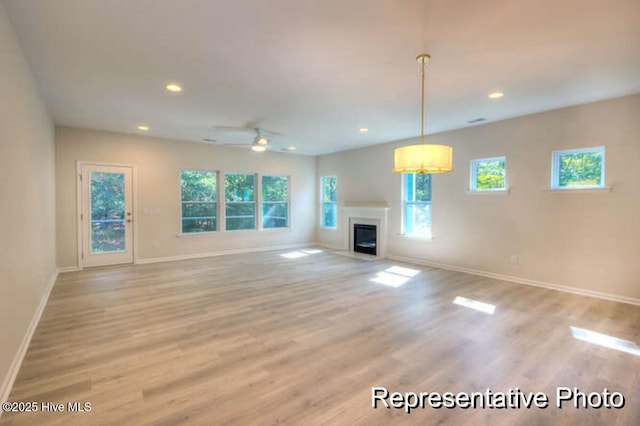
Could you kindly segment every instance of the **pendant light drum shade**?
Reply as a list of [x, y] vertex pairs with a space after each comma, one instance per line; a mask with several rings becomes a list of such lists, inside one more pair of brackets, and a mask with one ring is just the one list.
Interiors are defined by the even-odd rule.
[[452, 147], [445, 145], [417, 144], [396, 148], [394, 152], [394, 172], [407, 173], [432, 173], [449, 172], [453, 170], [452, 160], [453, 156]]
[[404, 146], [394, 150], [394, 166], [393, 171], [400, 173], [435, 173], [450, 172], [454, 169], [452, 161], [453, 153], [452, 147], [446, 145], [432, 144], [425, 144], [424, 123], [425, 125], [425, 68], [431, 57], [428, 53], [423, 53], [416, 57], [417, 62], [421, 65], [421, 144]]

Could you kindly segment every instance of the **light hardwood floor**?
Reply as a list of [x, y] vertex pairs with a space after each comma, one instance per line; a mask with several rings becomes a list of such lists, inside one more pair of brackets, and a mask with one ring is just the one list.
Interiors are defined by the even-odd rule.
[[[295, 258], [285, 250], [146, 265], [109, 267], [59, 275], [11, 394], [10, 401], [91, 402], [90, 413], [4, 413], [0, 425], [142, 424], [277, 424], [510, 424], [572, 424], [633, 425], [640, 419], [640, 357], [573, 339], [570, 325], [636, 342], [640, 341], [640, 307], [605, 301], [453, 272], [383, 260], [368, 261], [323, 251]], [[505, 392], [512, 386], [527, 392], [544, 392], [552, 400], [548, 409], [416, 409], [409, 415], [398, 409], [371, 408], [371, 387], [380, 386], [399, 392]], [[585, 392], [602, 392], [604, 388], [623, 393], [627, 401], [624, 409], [554, 409], [557, 386], [576, 387]], [[394, 265], [419, 271], [403, 285], [394, 288], [371, 280], [404, 278], [387, 270]], [[451, 303], [458, 295], [497, 306], [492, 316]]]

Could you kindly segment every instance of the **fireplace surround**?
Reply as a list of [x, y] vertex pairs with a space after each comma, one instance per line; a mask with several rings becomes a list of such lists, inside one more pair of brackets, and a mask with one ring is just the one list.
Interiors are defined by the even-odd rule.
[[341, 216], [341, 227], [343, 234], [343, 246], [351, 253], [358, 253], [354, 248], [354, 225], [364, 225], [375, 226], [376, 237], [375, 256], [382, 258], [386, 257], [387, 237], [387, 216], [390, 205], [386, 202], [345, 202], [342, 207]]

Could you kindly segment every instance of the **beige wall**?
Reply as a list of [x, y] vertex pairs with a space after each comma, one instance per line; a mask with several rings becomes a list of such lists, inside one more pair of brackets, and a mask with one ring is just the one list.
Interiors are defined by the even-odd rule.
[[0, 400], [6, 395], [16, 359], [41, 301], [55, 275], [55, 218], [54, 157], [54, 130], [38, 91], [3, 8], [0, 3], [0, 142], [0, 222], [3, 226], [0, 248]]
[[[135, 165], [137, 170], [135, 204], [138, 250], [137, 254], [140, 261], [248, 249], [313, 242], [315, 218], [315, 158], [274, 152], [255, 153], [247, 149], [215, 146], [205, 144], [89, 130], [56, 127], [56, 186], [57, 192], [58, 266], [63, 267], [77, 266], [76, 161], [91, 161]], [[181, 169], [204, 169], [225, 172], [244, 172], [266, 174], [288, 174], [291, 178], [291, 203], [290, 230], [233, 231], [194, 235], [180, 236], [180, 196], [179, 175]], [[158, 215], [142, 215], [150, 209]]]
[[[640, 96], [637, 95], [548, 112], [429, 136], [428, 142], [450, 144], [454, 149], [454, 172], [433, 176], [433, 240], [415, 240], [401, 236], [401, 176], [391, 172], [394, 148], [406, 144], [398, 142], [319, 157], [317, 163], [318, 176], [333, 174], [338, 175], [338, 199], [340, 203], [347, 201], [386, 201], [391, 203], [389, 254], [575, 288], [640, 299], [640, 169], [637, 165], [640, 158]], [[591, 192], [573, 193], [548, 191], [552, 150], [587, 147], [606, 146], [606, 184], [613, 187], [612, 192]], [[470, 159], [507, 156], [507, 184], [513, 188], [507, 195], [471, 195], [467, 193]], [[318, 240], [326, 244], [340, 244], [341, 231], [318, 230]], [[520, 264], [511, 264], [510, 257], [515, 254], [520, 258]]]

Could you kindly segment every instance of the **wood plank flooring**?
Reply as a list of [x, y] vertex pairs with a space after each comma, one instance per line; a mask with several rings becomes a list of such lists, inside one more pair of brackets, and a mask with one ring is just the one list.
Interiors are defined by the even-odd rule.
[[[321, 250], [261, 252], [158, 264], [101, 268], [60, 274], [32, 341], [9, 400], [65, 403], [65, 412], [4, 413], [0, 425], [103, 425], [163, 425], [380, 424], [520, 424], [633, 425], [640, 419], [640, 357], [572, 338], [570, 325], [640, 343], [640, 307], [633, 306], [387, 260], [363, 260]], [[391, 392], [504, 392], [516, 387], [525, 392], [544, 392], [551, 401], [548, 409], [447, 409], [421, 408], [407, 414], [401, 409], [371, 408], [372, 386], [386, 387]], [[555, 409], [555, 391], [560, 386], [601, 393], [604, 388], [624, 394], [627, 403], [623, 409], [576, 409], [571, 405]], [[451, 303], [458, 296], [496, 305], [493, 316]], [[90, 412], [68, 412], [67, 402], [91, 403]]]

